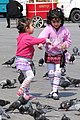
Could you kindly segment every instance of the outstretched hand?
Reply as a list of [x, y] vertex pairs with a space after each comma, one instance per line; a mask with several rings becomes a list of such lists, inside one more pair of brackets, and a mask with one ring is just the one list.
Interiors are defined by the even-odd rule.
[[39, 44], [38, 47], [41, 51], [43, 48], [43, 44]]

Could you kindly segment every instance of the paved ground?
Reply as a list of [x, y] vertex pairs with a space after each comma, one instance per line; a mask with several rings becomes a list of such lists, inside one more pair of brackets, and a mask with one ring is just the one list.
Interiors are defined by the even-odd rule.
[[[62, 101], [71, 99], [76, 98], [80, 99], [80, 87], [69, 87], [64, 91], [60, 86], [59, 89], [60, 100], [56, 101], [51, 99], [47, 99], [46, 96], [50, 91], [50, 85], [48, 80], [44, 79], [43, 78], [42, 76], [46, 73], [47, 69], [46, 65], [45, 63], [43, 67], [39, 67], [38, 65], [38, 61], [44, 54], [44, 50], [42, 51], [38, 50], [36, 46], [35, 49], [35, 54], [33, 59], [36, 67], [36, 75], [34, 80], [35, 81], [31, 83], [31, 91], [36, 97], [37, 95], [37, 100], [43, 104], [47, 104], [58, 108], [60, 104]], [[15, 55], [16, 47], [16, 38], [18, 34], [18, 32], [16, 28], [15, 29], [15, 24], [12, 24], [10, 29], [6, 28], [6, 21], [4, 18], [0, 18], [0, 81], [6, 79], [17, 79], [18, 75], [19, 75], [16, 71], [16, 70], [10, 67], [2, 66], [2, 63], [9, 59]], [[65, 23], [65, 24], [69, 29], [71, 33], [72, 43], [71, 47], [69, 49], [70, 53], [72, 53], [72, 49], [75, 45], [76, 46], [80, 49], [80, 29], [78, 28], [78, 24], [70, 23]], [[60, 120], [64, 113], [72, 120], [76, 120], [74, 119], [80, 120], [80, 116], [77, 116], [74, 114], [79, 112], [77, 111], [54, 111], [53, 109], [53, 111], [46, 114], [47, 118], [48, 118], [51, 120]], [[20, 84], [19, 84], [17, 80], [16, 87], [17, 88], [5, 89], [1, 89], [1, 86], [0, 89], [0, 97], [1, 99], [10, 100], [11, 103], [17, 99], [16, 92], [17, 91]], [[68, 64], [67, 67], [67, 71], [66, 76], [68, 76], [76, 78], [80, 78], [80, 57], [78, 56], [77, 56], [75, 61], [74, 64]], [[34, 119], [30, 116], [26, 114], [24, 115], [20, 114], [19, 112], [15, 110], [14, 113], [9, 113], [11, 117], [11, 120], [15, 120], [13, 119], [20, 120], [32, 120]], [[37, 37], [40, 32], [43, 28], [41, 29], [35, 29], [35, 31], [33, 35]], [[15, 66], [15, 62], [14, 65], [12, 66]]]

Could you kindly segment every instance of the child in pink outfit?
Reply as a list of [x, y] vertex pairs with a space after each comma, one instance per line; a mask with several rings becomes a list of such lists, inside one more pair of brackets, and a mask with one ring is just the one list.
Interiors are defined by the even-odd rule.
[[70, 33], [68, 29], [64, 26], [63, 27], [64, 23], [64, 15], [61, 9], [59, 8], [54, 9], [52, 10], [51, 8], [47, 16], [47, 25], [40, 34], [39, 37], [40, 38], [44, 37], [45, 38], [49, 38], [51, 41], [53, 43], [48, 45], [47, 43], [45, 46], [45, 61], [47, 64], [48, 72], [48, 76], [50, 81], [51, 87], [51, 91], [48, 96], [50, 98], [54, 98], [52, 99], [57, 100], [59, 99], [58, 92], [58, 88], [61, 75], [61, 69], [60, 64], [61, 56], [64, 51], [70, 47], [72, 41], [71, 41], [70, 37]]
[[31, 81], [34, 77], [33, 71], [32, 70], [30, 64], [32, 61], [32, 59], [34, 55], [34, 45], [37, 45], [41, 43], [41, 44], [50, 43], [50, 40], [45, 38], [35, 38], [30, 35], [31, 34], [34, 32], [34, 26], [33, 28], [31, 20], [25, 17], [23, 18], [21, 18], [18, 22], [17, 28], [19, 31], [19, 36], [17, 38], [17, 43], [16, 58], [16, 64], [17, 70], [21, 70], [23, 73], [25, 77], [24, 81], [22, 82], [21, 86], [18, 91], [17, 94], [17, 96], [23, 96], [26, 100], [31, 99], [33, 98], [31, 94], [30, 93], [30, 85]]

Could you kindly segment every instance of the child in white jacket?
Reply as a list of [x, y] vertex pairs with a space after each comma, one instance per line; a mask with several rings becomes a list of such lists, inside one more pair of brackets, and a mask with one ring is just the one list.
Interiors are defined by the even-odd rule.
[[70, 33], [68, 29], [64, 26], [64, 15], [61, 9], [59, 8], [55, 8], [57, 9], [50, 9], [50, 10], [47, 16], [47, 25], [40, 34], [39, 37], [40, 38], [42, 37], [47, 38], [51, 40], [52, 44], [48, 45], [46, 43], [45, 48], [45, 62], [47, 63], [48, 73], [49, 78], [51, 86], [51, 91], [48, 95], [48, 98], [54, 98], [52, 99], [57, 100], [59, 99], [58, 90], [59, 83], [61, 75], [61, 69], [60, 62], [62, 53], [70, 47], [72, 41], [71, 41], [70, 37]]

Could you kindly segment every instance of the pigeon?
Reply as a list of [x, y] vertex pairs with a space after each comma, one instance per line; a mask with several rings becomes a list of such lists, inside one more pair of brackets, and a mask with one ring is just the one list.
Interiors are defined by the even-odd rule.
[[2, 87], [2, 89], [7, 88], [5, 87], [9, 88], [14, 87], [15, 82], [16, 84], [16, 79], [11, 80], [7, 79], [2, 81], [1, 80], [0, 84]]
[[19, 113], [24, 114], [26, 112], [28, 112], [29, 107], [33, 104], [31, 103], [33, 102], [29, 101], [25, 104], [20, 106], [18, 110], [19, 110]]
[[0, 106], [2, 106], [2, 107], [8, 104], [10, 104], [10, 101], [5, 100], [1, 99], [0, 100]]
[[76, 46], [73, 48], [73, 52], [75, 56], [78, 55], [78, 48]]
[[31, 105], [28, 110], [28, 114], [34, 118], [34, 120], [50, 120], [46, 118], [44, 112], [43, 111], [39, 111], [33, 108], [32, 105]]
[[48, 72], [47, 72], [42, 76], [44, 77], [48, 77]]
[[35, 77], [36, 74], [35, 65], [33, 61], [30, 61], [30, 65], [32, 70], [34, 74]]
[[13, 111], [16, 109], [20, 110], [19, 109], [19, 107], [22, 105], [26, 104], [29, 100], [25, 100], [23, 96], [20, 96], [17, 100], [12, 103], [6, 110], [6, 112]]
[[66, 68], [67, 67], [63, 67], [62, 69], [61, 67], [61, 76], [65, 76]]
[[61, 103], [59, 108], [57, 109], [65, 109], [63, 110], [68, 111], [71, 106], [76, 102], [74, 101], [78, 98], [73, 98], [75, 99], [66, 100]]
[[0, 115], [1, 119], [0, 120], [8, 120], [10, 117], [6, 112], [2, 106], [0, 106]]
[[75, 57], [73, 53], [70, 57], [69, 62], [73, 63], [75, 59]]
[[9, 86], [7, 85], [11, 83], [9, 79], [5, 79], [7, 80], [3, 80], [0, 82], [0, 86], [2, 86], [2, 89]]
[[71, 119], [64, 114], [61, 119], [62, 120], [69, 120]]
[[78, 52], [78, 56], [80, 56], [80, 52]]
[[18, 79], [19, 83], [22, 84], [25, 78], [24, 74], [23, 74], [22, 70], [18, 70], [19, 74]]
[[63, 88], [64, 88], [64, 90], [71, 85], [71, 82], [69, 80], [65, 80], [65, 78], [61, 77], [59, 85]]
[[39, 102], [37, 102], [36, 105], [36, 109], [39, 111], [44, 113], [45, 115], [48, 111], [49, 112], [54, 109], [52, 106], [47, 105], [43, 105]]
[[69, 109], [71, 111], [72, 110], [76, 110], [80, 112], [80, 100], [78, 100], [76, 99], [74, 103]]
[[79, 86], [80, 82], [80, 79], [72, 78], [68, 76], [65, 78], [68, 79], [71, 83], [73, 85], [76, 87]]
[[65, 53], [68, 51], [66, 50], [62, 52], [60, 63], [60, 66], [62, 69], [65, 65], [66, 58], [65, 57]]
[[44, 62], [44, 59], [42, 57], [40, 60], [39, 58], [38, 64], [40, 67], [43, 66]]
[[46, 72], [43, 76], [44, 79], [46, 76], [47, 81], [49, 79], [48, 74], [48, 72]]
[[3, 63], [2, 65], [4, 65], [11, 66], [14, 62], [16, 57], [15, 56], [13, 57], [9, 60]]

